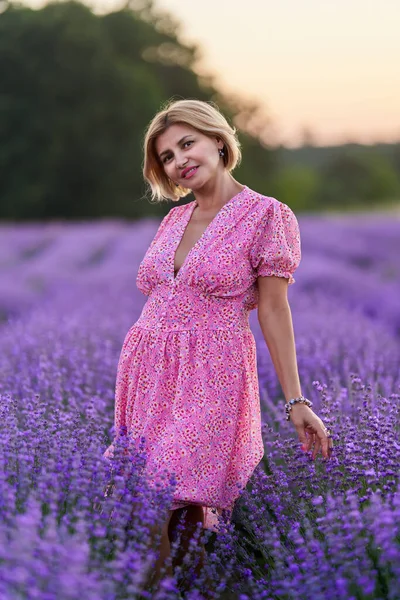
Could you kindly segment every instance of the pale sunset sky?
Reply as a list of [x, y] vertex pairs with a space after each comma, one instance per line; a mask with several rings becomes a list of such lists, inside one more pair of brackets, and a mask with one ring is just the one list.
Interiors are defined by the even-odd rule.
[[[180, 40], [200, 44], [204, 53], [196, 71], [216, 76], [221, 90], [261, 102], [272, 120], [271, 141], [293, 147], [301, 144], [303, 128], [311, 129], [317, 145], [339, 144], [348, 141], [364, 143], [400, 141], [400, 0], [269, 0], [154, 0], [155, 7], [169, 12], [182, 23]], [[107, 12], [124, 4], [113, 0], [93, 0], [85, 2], [97, 12]], [[38, 0], [29, 0], [28, 5], [39, 6], [45, 4]]]

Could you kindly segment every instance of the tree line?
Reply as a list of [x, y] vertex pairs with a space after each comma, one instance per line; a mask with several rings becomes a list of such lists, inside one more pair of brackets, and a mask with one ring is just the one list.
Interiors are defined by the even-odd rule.
[[[202, 50], [197, 45], [185, 45], [179, 39], [179, 23], [166, 13], [161, 15], [155, 11], [152, 0], [130, 1], [122, 9], [98, 16], [87, 5], [74, 1], [49, 3], [38, 11], [13, 2], [4, 4], [0, 19], [0, 218], [7, 220], [42, 220], [52, 218], [138, 217], [165, 214], [168, 206], [151, 204], [142, 176], [142, 144], [145, 127], [153, 116], [168, 99], [192, 98], [215, 101], [231, 123], [238, 125], [243, 154], [242, 164], [233, 172], [236, 178], [263, 193], [276, 196], [296, 209], [312, 208], [334, 203], [340, 194], [341, 178], [349, 180], [361, 178], [363, 183], [353, 192], [360, 202], [371, 202], [382, 196], [400, 196], [400, 181], [394, 164], [386, 158], [341, 156], [320, 170], [284, 165], [280, 149], [268, 145], [262, 140], [269, 121], [257, 103], [221, 93], [214, 79], [196, 75], [195, 66]], [[329, 182], [329, 194], [323, 179]]]

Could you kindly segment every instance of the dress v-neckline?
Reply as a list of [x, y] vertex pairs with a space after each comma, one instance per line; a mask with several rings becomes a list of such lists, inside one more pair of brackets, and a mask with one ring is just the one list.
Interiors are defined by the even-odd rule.
[[195, 208], [198, 204], [196, 200], [189, 204], [190, 208], [183, 213], [186, 218], [182, 220], [182, 222], [174, 241], [172, 255], [172, 276], [175, 283], [182, 270], [186, 265], [190, 257], [194, 250], [201, 242], [209, 232], [215, 222], [227, 206], [231, 204], [234, 200], [248, 189], [246, 184], [241, 191], [236, 194], [222, 206], [207, 226], [201, 235], [189, 250], [181, 266], [175, 274], [175, 256], [178, 248], [182, 240]]

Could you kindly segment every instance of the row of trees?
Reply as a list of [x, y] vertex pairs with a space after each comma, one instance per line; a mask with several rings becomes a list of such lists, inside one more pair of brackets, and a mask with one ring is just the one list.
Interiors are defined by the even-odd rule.
[[[237, 118], [244, 126], [255, 108], [237, 99], [223, 98], [209, 80], [198, 78], [193, 68], [199, 56], [199, 48], [182, 45], [177, 38], [176, 25], [167, 15], [159, 17], [149, 1], [101, 16], [96, 15], [86, 6], [77, 2], [50, 3], [39, 11], [11, 3], [0, 16], [0, 76], [2, 93], [0, 97], [1, 167], [0, 190], [2, 218], [91, 217], [110, 215], [140, 216], [146, 213], [162, 213], [167, 207], [153, 206], [142, 197], [146, 191], [142, 177], [142, 142], [144, 129], [152, 117], [168, 99], [188, 97], [216, 101], [231, 121]], [[239, 176], [258, 185], [274, 167], [274, 153], [262, 147], [255, 137], [242, 131], [241, 138], [246, 161]]]
[[[200, 47], [181, 44], [179, 37], [179, 24], [168, 15], [156, 12], [151, 0], [130, 0], [123, 9], [103, 15], [97, 15], [85, 5], [74, 1], [51, 3], [37, 11], [16, 3], [8, 3], [0, 15], [0, 219], [88, 218], [104, 216], [125, 216], [131, 218], [167, 212], [166, 206], [152, 205], [146, 199], [146, 190], [142, 177], [142, 142], [145, 126], [168, 99], [191, 98], [215, 101], [231, 122], [239, 128], [244, 161], [235, 172], [235, 177], [263, 193], [280, 196], [294, 208], [313, 207], [336, 200], [342, 173], [353, 166], [336, 163], [320, 175], [303, 168], [282, 168], [279, 149], [268, 147], [264, 142], [270, 121], [259, 104], [219, 93], [215, 80], [196, 75], [196, 64], [200, 56]], [[388, 172], [389, 166], [372, 161], [366, 170], [375, 173], [376, 187], [366, 184], [357, 191], [367, 200], [383, 193], [400, 194], [398, 177]], [[324, 179], [331, 177], [328, 194]], [[361, 173], [354, 164], [354, 177]]]
[[[393, 205], [400, 204], [400, 144], [387, 145], [391, 152], [384, 152], [379, 145], [368, 147], [350, 143], [341, 147], [323, 148], [312, 148], [314, 154], [325, 152], [328, 156], [318, 165], [313, 164], [311, 149], [300, 149], [293, 152], [298, 162], [287, 165], [287, 161], [281, 161], [273, 181], [274, 194], [281, 200], [291, 205], [295, 203], [297, 210], [319, 210], [323, 209], [336, 210], [370, 208], [384, 204]], [[305, 161], [303, 154], [308, 154], [309, 158]]]

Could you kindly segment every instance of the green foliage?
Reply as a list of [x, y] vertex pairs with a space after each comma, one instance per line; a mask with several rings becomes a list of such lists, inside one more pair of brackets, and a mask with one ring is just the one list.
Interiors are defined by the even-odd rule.
[[[217, 97], [217, 90], [199, 79], [192, 69], [198, 55], [198, 47], [181, 45], [178, 41], [171, 18], [154, 15], [150, 1], [135, 12], [127, 8], [104, 16], [97, 16], [87, 7], [77, 2], [51, 3], [37, 11], [23, 6], [11, 5], [0, 15], [0, 76], [3, 92], [0, 100], [1, 164], [3, 176], [0, 182], [1, 205], [0, 217], [8, 219], [85, 218], [100, 216], [117, 216], [136, 217], [152, 213], [162, 214], [164, 208], [149, 204], [145, 198], [145, 188], [142, 176], [142, 144], [145, 127], [153, 116], [168, 99], [189, 97], [207, 100]], [[247, 166], [257, 162], [268, 166], [268, 152], [253, 138], [243, 140], [248, 149]], [[233, 116], [228, 102], [222, 98], [220, 103], [229, 119]], [[243, 175], [248, 182], [256, 170], [244, 165]]]
[[320, 183], [318, 171], [307, 166], [297, 165], [293, 165], [282, 169], [278, 174], [273, 183], [273, 195], [283, 202], [289, 205], [293, 210], [300, 211], [314, 209], [318, 209], [318, 197], [317, 193]]
[[321, 174], [320, 187], [318, 194], [324, 204], [331, 206], [346, 207], [349, 203], [353, 206], [360, 205], [373, 205], [382, 198], [386, 199], [393, 197], [400, 196], [400, 181], [394, 169], [386, 159], [374, 151], [367, 154], [354, 151], [340, 154], [319, 170]]
[[[4, 176], [0, 183], [3, 217], [43, 218], [49, 215], [59, 217], [66, 215], [85, 217], [107, 213], [117, 197], [120, 210], [135, 215], [135, 207], [130, 195], [140, 184], [141, 149], [139, 143], [143, 121], [157, 109], [161, 89], [156, 76], [142, 65], [131, 65], [126, 61], [117, 61], [112, 36], [107, 30], [107, 24], [80, 3], [51, 4], [38, 11], [12, 7], [0, 17], [0, 67], [7, 104], [2, 106], [2, 130], [7, 140], [7, 152], [3, 159]], [[4, 63], [12, 48], [12, 70]], [[141, 27], [131, 18], [132, 39], [135, 39], [135, 27]]]

